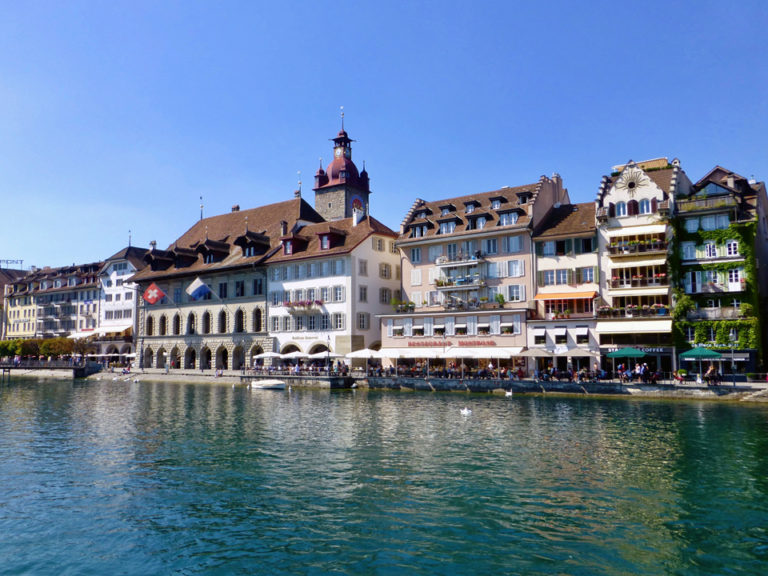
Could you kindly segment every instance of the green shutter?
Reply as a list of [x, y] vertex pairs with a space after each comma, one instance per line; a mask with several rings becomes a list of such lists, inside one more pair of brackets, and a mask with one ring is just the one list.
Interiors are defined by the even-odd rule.
[[565, 254], [568, 255], [572, 254], [573, 250], [573, 241], [572, 239], [569, 239], [565, 240]]
[[539, 287], [544, 286], [544, 272], [542, 271], [538, 271], [537, 274], [537, 284]]
[[535, 252], [537, 256], [542, 256], [543, 254], [543, 243], [539, 242], [535, 242]]

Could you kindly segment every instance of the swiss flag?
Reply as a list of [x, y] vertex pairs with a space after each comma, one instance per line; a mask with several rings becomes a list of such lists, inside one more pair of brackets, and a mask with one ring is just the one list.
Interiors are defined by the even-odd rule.
[[166, 295], [155, 283], [151, 283], [149, 287], [144, 291], [143, 296], [144, 301], [151, 305], [155, 304], [162, 299]]

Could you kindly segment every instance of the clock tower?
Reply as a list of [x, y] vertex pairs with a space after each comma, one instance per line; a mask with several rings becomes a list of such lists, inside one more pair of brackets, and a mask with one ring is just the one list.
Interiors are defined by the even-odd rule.
[[333, 140], [334, 144], [333, 150], [334, 158], [325, 171], [321, 165], [315, 176], [315, 210], [327, 220], [336, 220], [352, 217], [356, 211], [359, 216], [368, 215], [370, 189], [368, 174], [364, 167], [360, 173], [352, 160], [352, 152], [351, 145], [352, 141], [344, 129], [342, 120], [342, 128]]

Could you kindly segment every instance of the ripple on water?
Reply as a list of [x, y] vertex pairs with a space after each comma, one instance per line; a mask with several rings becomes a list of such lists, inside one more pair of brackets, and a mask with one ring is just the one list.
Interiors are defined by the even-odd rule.
[[[768, 427], [765, 409], [709, 403], [480, 396], [471, 395], [309, 391], [260, 394], [220, 387], [150, 384], [100, 386], [47, 383], [35, 386], [13, 384], [0, 388], [0, 527], [4, 573], [214, 574], [219, 573], [392, 573], [663, 574], [758, 573], [768, 557], [767, 514]], [[458, 412], [466, 405], [473, 411], [467, 418]]]

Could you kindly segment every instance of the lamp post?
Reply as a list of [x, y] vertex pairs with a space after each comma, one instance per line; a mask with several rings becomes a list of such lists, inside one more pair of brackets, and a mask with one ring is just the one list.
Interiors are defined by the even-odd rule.
[[327, 368], [329, 379], [330, 377], [331, 368], [330, 363], [330, 335], [328, 335], [327, 338]]

